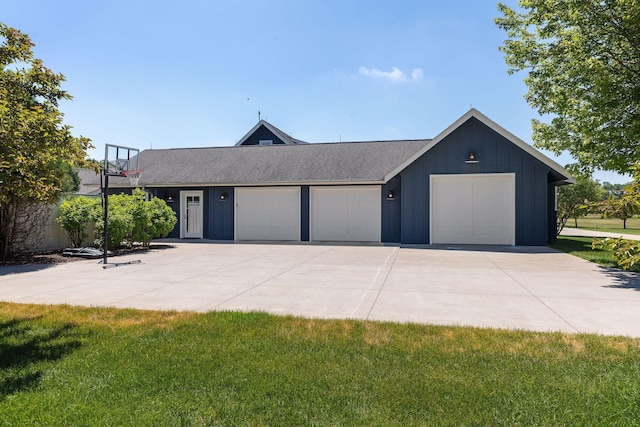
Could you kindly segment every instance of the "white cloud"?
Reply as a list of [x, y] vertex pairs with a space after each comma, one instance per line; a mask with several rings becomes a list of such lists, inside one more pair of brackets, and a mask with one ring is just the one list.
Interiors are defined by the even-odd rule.
[[367, 76], [374, 78], [386, 79], [395, 82], [404, 82], [420, 80], [424, 74], [420, 68], [413, 69], [410, 76], [409, 76], [404, 72], [396, 67], [392, 67], [392, 71], [382, 71], [375, 68], [361, 67], [358, 69], [360, 75]]

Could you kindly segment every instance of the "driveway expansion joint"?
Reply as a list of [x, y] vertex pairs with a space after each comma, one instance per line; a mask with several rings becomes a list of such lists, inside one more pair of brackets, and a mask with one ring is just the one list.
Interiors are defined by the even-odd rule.
[[512, 275], [498, 265], [492, 260], [487, 256], [487, 259], [493, 264], [507, 276], [533, 297], [539, 302], [547, 309], [553, 313], [576, 333], [580, 333], [581, 331], [573, 325], [566, 319], [562, 315], [552, 308], [526, 286], [519, 281]]

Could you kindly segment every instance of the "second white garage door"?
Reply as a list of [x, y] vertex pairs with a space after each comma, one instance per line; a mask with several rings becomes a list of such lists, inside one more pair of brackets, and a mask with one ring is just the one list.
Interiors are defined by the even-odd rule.
[[314, 241], [330, 241], [379, 242], [381, 230], [381, 186], [342, 186], [338, 187], [310, 187], [310, 238]]
[[431, 225], [431, 244], [492, 244], [515, 245], [515, 174], [474, 174], [470, 175], [431, 175]]
[[235, 193], [236, 211], [236, 240], [286, 240], [300, 241], [300, 187], [263, 187], [251, 188], [236, 188]]

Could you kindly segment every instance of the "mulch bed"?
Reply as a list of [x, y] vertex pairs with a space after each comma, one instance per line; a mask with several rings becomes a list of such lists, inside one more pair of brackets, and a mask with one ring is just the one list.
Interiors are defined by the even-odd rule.
[[[42, 264], [52, 264], [73, 262], [87, 259], [80, 257], [62, 256], [62, 250], [58, 250], [56, 251], [26, 252], [16, 254], [9, 258], [4, 265], [19, 265]], [[161, 244], [153, 244], [147, 247], [139, 246], [135, 246], [131, 248], [120, 248], [113, 251], [115, 256], [127, 255], [134, 253], [145, 253], [151, 250], [159, 250], [173, 248], [173, 245]]]

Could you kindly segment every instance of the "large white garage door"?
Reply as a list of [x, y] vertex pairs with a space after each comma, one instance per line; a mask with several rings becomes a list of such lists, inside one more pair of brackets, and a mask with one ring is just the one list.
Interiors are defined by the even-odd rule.
[[342, 186], [338, 187], [310, 187], [310, 239], [316, 241], [357, 241], [361, 242], [368, 241], [379, 242], [381, 230], [381, 186]]
[[235, 192], [236, 214], [236, 240], [300, 240], [300, 187], [263, 187], [261, 188], [236, 188]]
[[432, 244], [494, 244], [515, 245], [515, 174], [476, 174], [472, 175], [431, 175], [431, 221], [430, 228]]

